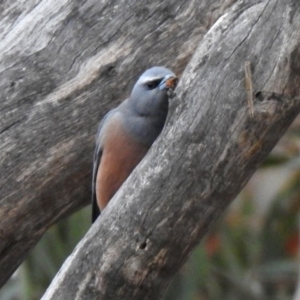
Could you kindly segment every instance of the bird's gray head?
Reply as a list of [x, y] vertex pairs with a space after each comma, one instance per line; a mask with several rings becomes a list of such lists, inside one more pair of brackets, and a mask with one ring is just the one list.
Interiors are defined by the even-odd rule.
[[146, 116], [154, 116], [162, 113], [166, 113], [168, 109], [168, 91], [175, 88], [177, 84], [178, 80], [175, 74], [170, 70], [164, 67], [157, 66], [149, 69], [142, 74], [134, 86], [129, 99], [134, 109], [138, 114]]
[[124, 111], [124, 116], [126, 116], [123, 120], [124, 129], [134, 138], [136, 138], [141, 143], [149, 147], [154, 141], [163, 129], [166, 119], [168, 111], [168, 92], [176, 87], [178, 80], [174, 73], [168, 69], [163, 67], [153, 67], [142, 74], [141, 76], [133, 88], [131, 95], [121, 106]]

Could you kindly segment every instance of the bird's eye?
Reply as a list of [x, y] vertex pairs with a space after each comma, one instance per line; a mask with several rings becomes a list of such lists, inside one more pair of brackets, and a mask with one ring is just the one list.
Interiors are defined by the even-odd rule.
[[157, 88], [161, 82], [162, 80], [163, 79], [158, 79], [156, 80], [150, 81], [146, 83], [146, 86], [149, 87], [147, 88], [151, 90]]

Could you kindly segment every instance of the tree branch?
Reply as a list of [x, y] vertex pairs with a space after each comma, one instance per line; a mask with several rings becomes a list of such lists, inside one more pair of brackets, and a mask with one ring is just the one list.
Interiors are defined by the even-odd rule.
[[[205, 36], [183, 75], [178, 87], [178, 96], [171, 104], [170, 118], [165, 129], [146, 157], [114, 197], [98, 220], [65, 263], [42, 300], [58, 299], [158, 299], [172, 278], [207, 231], [208, 227], [213, 223], [236, 196], [300, 111], [299, 91], [300, 79], [300, 8], [297, 0], [268, 0], [262, 1], [242, 1], [228, 14], [220, 19]], [[244, 65], [246, 61], [251, 61], [254, 96], [253, 117], [249, 112], [247, 105], [247, 93], [244, 83]]]
[[80, 1], [51, 1], [31, 0], [27, 1], [5, 1], [0, 3], [0, 109], [1, 113], [0, 128], [0, 180], [0, 286], [6, 281], [49, 226], [90, 202], [92, 155], [97, 124], [105, 112], [125, 98], [140, 73], [151, 65], [166, 65], [178, 73], [182, 71], [204, 33], [233, 1], [175, 1], [153, 1], [141, 4], [141, 1], [98, 1], [94, 0]]

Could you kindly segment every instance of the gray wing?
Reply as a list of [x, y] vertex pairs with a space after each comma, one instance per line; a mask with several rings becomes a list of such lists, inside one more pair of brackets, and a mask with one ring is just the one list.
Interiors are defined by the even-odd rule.
[[96, 194], [96, 179], [99, 166], [101, 160], [102, 152], [101, 138], [105, 124], [116, 111], [116, 109], [113, 109], [106, 114], [103, 119], [100, 123], [97, 133], [96, 138], [96, 145], [94, 153], [93, 162], [92, 186], [92, 223], [97, 219], [100, 214], [100, 210], [97, 203]]

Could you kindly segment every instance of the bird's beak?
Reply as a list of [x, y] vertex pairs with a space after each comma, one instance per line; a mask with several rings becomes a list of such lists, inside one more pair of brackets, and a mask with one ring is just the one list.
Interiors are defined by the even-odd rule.
[[178, 78], [175, 76], [170, 75], [166, 76], [160, 84], [160, 88], [161, 90], [166, 89], [170, 89], [174, 90], [176, 87], [178, 83]]

